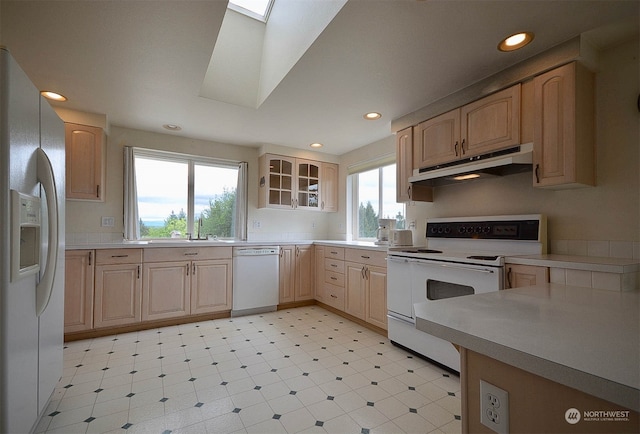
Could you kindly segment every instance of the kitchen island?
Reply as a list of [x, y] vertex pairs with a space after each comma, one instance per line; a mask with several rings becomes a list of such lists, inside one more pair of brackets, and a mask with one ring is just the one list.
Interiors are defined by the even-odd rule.
[[[461, 371], [463, 432], [492, 432], [480, 423], [480, 378], [509, 392], [509, 432], [638, 432], [638, 412], [640, 405], [640, 293], [602, 290], [553, 284], [453, 298], [415, 305], [417, 329], [461, 346]], [[582, 420], [574, 424], [568, 422], [564, 413], [577, 408]], [[618, 411], [622, 413], [602, 413], [607, 411]], [[612, 414], [624, 416], [608, 418]]]

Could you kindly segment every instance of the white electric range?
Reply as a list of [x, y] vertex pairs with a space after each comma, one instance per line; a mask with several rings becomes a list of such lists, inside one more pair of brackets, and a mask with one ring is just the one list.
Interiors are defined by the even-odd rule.
[[505, 288], [504, 256], [540, 254], [546, 253], [546, 218], [541, 215], [504, 215], [496, 216], [441, 218], [428, 219], [426, 229], [427, 245], [423, 247], [406, 247], [390, 248], [388, 252], [387, 282], [388, 338], [395, 344], [415, 352], [453, 371], [460, 372], [459, 352], [450, 343], [415, 329], [414, 303], [435, 303], [441, 299], [497, 291]]

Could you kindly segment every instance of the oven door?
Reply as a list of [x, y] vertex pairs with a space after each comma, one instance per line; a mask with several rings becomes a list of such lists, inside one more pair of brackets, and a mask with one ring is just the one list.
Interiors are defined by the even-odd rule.
[[497, 267], [422, 260], [415, 259], [411, 261], [412, 269], [412, 299], [413, 303], [427, 302], [454, 297], [497, 291], [503, 288], [502, 267]]

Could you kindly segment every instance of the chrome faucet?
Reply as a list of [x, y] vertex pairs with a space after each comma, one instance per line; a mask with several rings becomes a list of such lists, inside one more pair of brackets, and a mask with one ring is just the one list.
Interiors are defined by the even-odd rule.
[[197, 239], [200, 240], [200, 231], [203, 223], [202, 218], [203, 217], [200, 217], [198, 223], [197, 235]]

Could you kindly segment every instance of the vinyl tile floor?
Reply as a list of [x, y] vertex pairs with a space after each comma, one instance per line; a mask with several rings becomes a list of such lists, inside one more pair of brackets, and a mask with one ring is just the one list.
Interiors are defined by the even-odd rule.
[[391, 344], [386, 338], [316, 305], [261, 314], [200, 322], [65, 343], [63, 377], [36, 429], [38, 433], [298, 433], [457, 433], [461, 431], [459, 378]]

